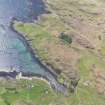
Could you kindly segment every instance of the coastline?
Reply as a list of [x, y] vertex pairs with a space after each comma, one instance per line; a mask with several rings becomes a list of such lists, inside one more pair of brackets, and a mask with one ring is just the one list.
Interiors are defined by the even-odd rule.
[[22, 76], [24, 75], [20, 72], [16, 77], [17, 80], [22, 80], [20, 79], [25, 80], [40, 80], [46, 82], [49, 86], [51, 89], [50, 83], [45, 79], [44, 78], [37, 75], [38, 76], [32, 76], [28, 77], [26, 76]]
[[56, 92], [60, 92], [64, 94], [66, 97], [69, 93], [68, 94], [68, 90], [67, 86], [58, 82], [57, 78], [58, 74], [51, 68], [52, 67], [46, 64], [46, 63], [42, 61], [38, 55], [36, 49], [34, 52], [33, 47], [32, 49], [30, 43], [27, 43], [28, 39], [29, 40], [26, 36], [25, 38], [25, 34], [17, 31], [15, 27], [14, 28], [14, 23], [15, 21], [20, 22], [18, 20], [14, 19], [13, 19], [10, 24], [10, 28], [19, 35], [19, 39], [22, 40], [22, 41], [24, 44], [28, 49], [31, 53], [33, 58], [35, 59], [40, 66], [44, 68], [45, 71], [49, 74], [50, 74], [51, 78], [49, 78], [49, 75], [44, 76], [35, 74], [33, 73], [28, 73], [30, 72], [27, 73], [21, 72], [23, 76], [28, 77], [32, 77], [32, 76], [41, 78], [45, 79]]
[[[37, 63], [41, 65], [44, 69], [47, 69], [45, 70], [49, 72], [57, 79], [58, 74], [56, 73], [58, 72], [54, 72], [56, 71], [52, 69], [54, 68], [50, 68], [52, 67], [46, 64], [46, 63], [41, 60], [37, 53], [36, 48], [34, 51], [33, 49], [30, 44], [31, 43], [26, 42], [30, 40], [31, 39], [28, 39], [24, 33], [18, 32], [14, 26], [14, 21], [20, 22], [19, 21], [18, 20], [14, 18], [11, 22], [10, 24], [10, 28], [19, 35], [18, 39], [19, 37], [20, 41], [21, 39], [24, 44], [24, 46], [26, 46], [31, 53], [33, 58], [36, 59]], [[21, 22], [22, 23], [24, 24], [24, 22]]]

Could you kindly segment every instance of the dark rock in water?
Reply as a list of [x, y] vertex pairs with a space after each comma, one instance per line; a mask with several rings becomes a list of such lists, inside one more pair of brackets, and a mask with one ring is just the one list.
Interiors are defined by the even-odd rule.
[[15, 71], [11, 72], [2, 72], [4, 71], [0, 72], [0, 77], [5, 77], [16, 78], [16, 77], [18, 74], [19, 73]]

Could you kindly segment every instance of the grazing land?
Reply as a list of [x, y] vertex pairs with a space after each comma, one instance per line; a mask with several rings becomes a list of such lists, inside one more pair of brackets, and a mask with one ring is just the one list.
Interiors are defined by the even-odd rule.
[[79, 84], [78, 88], [78, 92], [74, 94], [75, 93], [71, 93], [68, 97], [66, 97], [62, 94], [58, 93], [57, 95], [47, 83], [43, 81], [38, 79], [28, 80], [24, 79], [20, 80], [8, 79], [1, 78], [0, 81], [0, 104], [3, 105], [77, 105], [81, 104], [86, 105], [104, 105], [104, 97], [96, 93], [96, 91], [91, 89], [91, 88], [84, 86]]
[[[44, 0], [45, 3], [48, 11], [50, 11], [48, 13], [41, 16], [37, 22], [33, 23], [24, 23], [15, 21], [14, 24], [14, 28], [24, 35], [30, 45], [40, 58], [40, 59], [48, 65], [52, 67], [59, 75], [58, 76], [58, 81], [63, 84], [66, 84], [70, 89], [71, 83], [71, 79], [73, 82], [73, 80], [77, 82], [79, 80], [77, 87], [77, 88], [74, 93], [72, 93], [67, 97], [66, 97], [59, 93], [57, 94], [53, 91], [50, 93], [55, 95], [55, 96], [51, 98], [52, 102], [47, 104], [50, 105], [105, 105], [105, 50], [105, 4], [104, 6], [105, 1], [103, 0]], [[46, 100], [47, 102], [47, 97]]]

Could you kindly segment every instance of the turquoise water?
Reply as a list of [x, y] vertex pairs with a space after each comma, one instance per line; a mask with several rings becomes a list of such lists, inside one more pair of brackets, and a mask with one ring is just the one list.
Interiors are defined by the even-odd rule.
[[32, 57], [32, 53], [28, 50], [27, 45], [24, 40], [22, 41], [19, 35], [10, 28], [10, 24], [13, 18], [15, 18], [21, 21], [27, 22], [30, 21], [28, 22], [38, 18], [36, 17], [45, 12], [44, 7], [45, 9], [44, 3], [40, 0], [0, 0], [0, 70], [5, 70], [3, 69], [12, 70], [28, 72], [32, 72], [36, 74], [44, 74], [45, 71], [44, 71], [43, 67], [40, 66], [40, 64], [38, 64], [37, 59], [35, 62], [35, 58]]
[[[13, 18], [15, 18], [18, 20], [25, 22], [30, 22], [34, 19], [37, 19], [37, 15], [38, 16], [41, 14], [45, 13], [45, 7], [43, 2], [41, 1], [43, 0], [0, 0], [0, 71], [4, 71], [5, 70], [9, 72], [12, 71], [21, 71], [25, 73], [31, 73], [40, 75], [44, 77], [48, 80], [52, 87], [58, 91], [67, 93], [67, 91], [66, 87], [60, 84], [56, 81], [55, 75], [54, 71], [53, 73], [46, 68], [41, 65], [35, 57], [30, 50], [30, 48], [27, 43], [26, 40], [17, 33], [13, 31], [10, 26], [12, 24], [10, 24]], [[0, 77], [2, 74], [4, 77], [4, 73], [1, 73]]]

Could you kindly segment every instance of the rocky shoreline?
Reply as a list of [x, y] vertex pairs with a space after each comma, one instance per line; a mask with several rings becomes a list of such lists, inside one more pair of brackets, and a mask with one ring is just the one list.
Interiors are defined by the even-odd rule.
[[56, 78], [57, 78], [58, 74], [51, 68], [52, 67], [46, 64], [46, 63], [41, 60], [37, 53], [36, 48], [34, 51], [33, 48], [29, 47], [31, 46], [29, 42], [28, 44], [27, 41], [29, 41], [29, 40], [24, 33], [19, 32], [15, 29], [14, 24], [15, 21], [19, 22], [18, 21], [18, 20], [14, 18], [13, 18], [10, 24], [10, 28], [20, 36], [18, 37], [20, 41], [21, 40], [24, 44], [24, 46], [28, 47], [27, 48], [31, 53], [33, 58], [35, 58], [38, 64], [39, 64], [49, 72]]
[[48, 65], [40, 59], [41, 58], [37, 55], [37, 51], [33, 51], [33, 49], [31, 48], [29, 43], [27, 43], [27, 40], [30, 40], [26, 38], [24, 34], [17, 31], [14, 26], [14, 21], [19, 21], [15, 19], [12, 19], [11, 23], [10, 24], [10, 28], [19, 35], [19, 39], [22, 40], [22, 41], [27, 48], [31, 53], [32, 57], [36, 60], [39, 65], [44, 68], [47, 73], [47, 75], [45, 76], [39, 75], [32, 73], [31, 73], [27, 72], [29, 73], [21, 72], [23, 77], [25, 76], [26, 77], [36, 77], [34, 76], [42, 78], [48, 81], [50, 85], [56, 92], [60, 92], [67, 96], [68, 94], [68, 90], [67, 86], [64, 85], [59, 83], [57, 80], [57, 78], [58, 74]]

